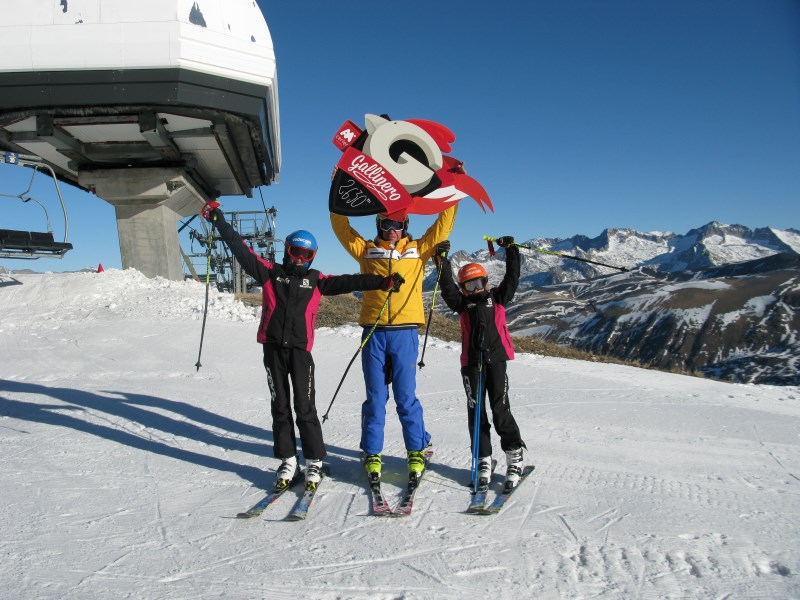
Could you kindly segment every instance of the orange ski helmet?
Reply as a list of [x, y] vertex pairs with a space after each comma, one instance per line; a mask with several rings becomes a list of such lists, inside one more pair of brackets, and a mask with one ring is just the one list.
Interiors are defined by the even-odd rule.
[[485, 269], [480, 264], [474, 263], [468, 263], [461, 268], [458, 273], [458, 281], [460, 286], [463, 286], [468, 281], [480, 278], [485, 278], [488, 282], [488, 275]]

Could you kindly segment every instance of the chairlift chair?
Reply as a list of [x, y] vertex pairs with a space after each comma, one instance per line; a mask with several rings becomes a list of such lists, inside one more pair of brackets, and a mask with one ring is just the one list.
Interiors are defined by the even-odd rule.
[[[0, 164], [4, 164], [30, 167], [33, 171], [27, 190], [19, 194], [8, 194], [0, 193], [0, 197], [17, 198], [23, 202], [35, 201], [44, 211], [47, 224], [47, 231], [41, 232], [6, 229], [0, 229], [0, 258], [23, 259], [54, 258], [62, 258], [67, 251], [73, 249], [72, 244], [67, 241], [69, 224], [66, 209], [54, 171], [50, 166], [37, 157], [10, 152], [0, 153]], [[62, 208], [64, 223], [64, 237], [62, 242], [55, 241], [51, 227], [49, 215], [44, 204], [35, 198], [28, 195], [32, 189], [35, 176], [39, 171], [45, 171], [51, 177]]]

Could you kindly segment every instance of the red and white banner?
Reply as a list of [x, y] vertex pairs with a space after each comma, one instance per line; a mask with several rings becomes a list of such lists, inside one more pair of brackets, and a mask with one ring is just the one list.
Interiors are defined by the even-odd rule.
[[364, 131], [351, 121], [346, 121], [336, 132], [332, 142], [344, 153], [334, 171], [329, 198], [330, 212], [351, 216], [378, 214], [389, 214], [401, 218], [407, 214], [437, 214], [468, 196], [472, 197], [484, 211], [493, 207], [488, 195], [481, 185], [465, 173], [462, 162], [442, 153], [450, 151], [455, 136], [448, 128], [432, 121], [413, 119], [402, 121], [393, 121], [381, 116], [367, 114], [365, 118], [366, 127]]

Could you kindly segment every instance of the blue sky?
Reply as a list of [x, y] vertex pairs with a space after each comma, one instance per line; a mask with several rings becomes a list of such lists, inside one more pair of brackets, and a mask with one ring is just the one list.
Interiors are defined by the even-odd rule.
[[[465, 161], [469, 174], [482, 183], [495, 204], [495, 214], [484, 214], [471, 199], [463, 200], [452, 239], [455, 248], [473, 250], [483, 247], [481, 235], [513, 235], [518, 238], [594, 236], [609, 227], [682, 233], [714, 220], [753, 227], [800, 228], [800, 3], [795, 0], [570, 0], [437, 3], [412, 0], [402, 3], [321, 0], [304, 2], [259, 0], [273, 37], [278, 66], [283, 162], [280, 184], [262, 188], [265, 205], [278, 207], [278, 236], [302, 227], [315, 233], [321, 246], [315, 266], [328, 273], [352, 272], [357, 266], [332, 236], [327, 211], [330, 172], [341, 154], [330, 141], [337, 127], [348, 118], [362, 125], [365, 113], [386, 113], [396, 119], [419, 118], [439, 121], [455, 132], [452, 155]], [[102, 201], [63, 185], [70, 216], [70, 239], [77, 248], [61, 261], [0, 261], [2, 266], [40, 270], [121, 265], [113, 209]], [[262, 206], [258, 190], [253, 199], [223, 197], [223, 209], [256, 210]], [[25, 224], [16, 209], [6, 210], [1, 227], [41, 229], [41, 223]], [[421, 235], [433, 218], [412, 215], [411, 233]], [[365, 236], [374, 234], [373, 219], [363, 217], [352, 222]], [[5, 193], [16, 177], [0, 170]], [[59, 214], [50, 215], [57, 230]]]

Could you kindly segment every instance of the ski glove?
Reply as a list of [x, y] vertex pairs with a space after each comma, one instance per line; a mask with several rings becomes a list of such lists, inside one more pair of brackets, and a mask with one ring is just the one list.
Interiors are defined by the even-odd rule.
[[446, 257], [450, 250], [451, 244], [449, 240], [445, 240], [437, 245], [436, 250], [436, 256]]
[[213, 221], [217, 219], [223, 220], [222, 212], [220, 208], [220, 203], [216, 201], [210, 201], [206, 202], [201, 211], [202, 216], [209, 221]]
[[514, 236], [504, 236], [497, 239], [496, 241], [500, 247], [506, 248], [514, 244]]
[[380, 289], [386, 291], [390, 291], [395, 292], [399, 291], [400, 287], [405, 281], [403, 277], [398, 273], [393, 273], [383, 279]]

